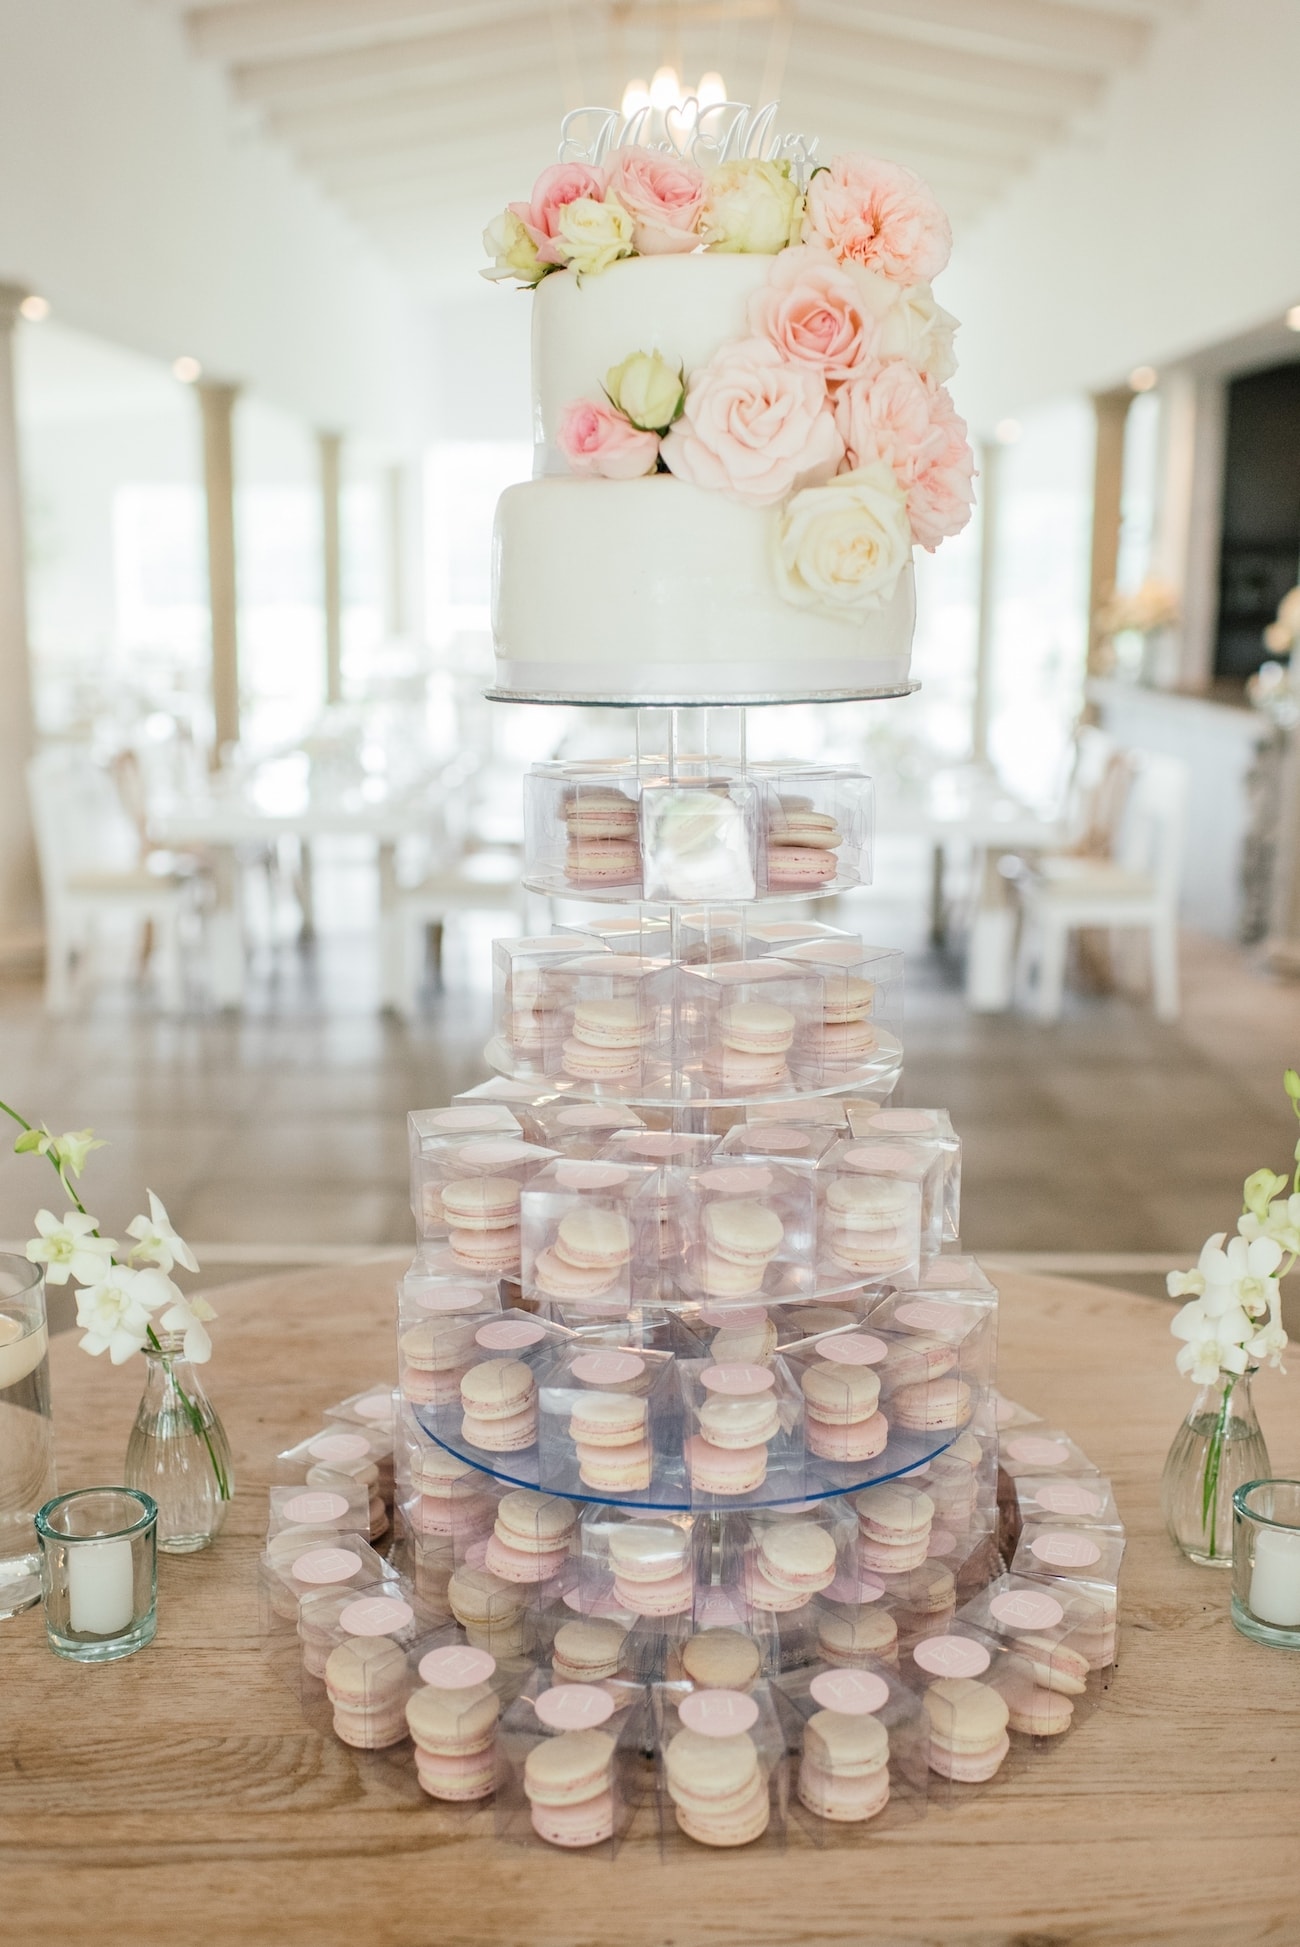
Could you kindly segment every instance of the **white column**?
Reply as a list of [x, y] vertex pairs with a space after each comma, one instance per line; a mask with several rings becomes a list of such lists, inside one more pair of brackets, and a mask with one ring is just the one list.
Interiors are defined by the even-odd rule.
[[0, 283], [0, 964], [35, 960], [40, 950], [41, 926], [40, 894], [27, 791], [26, 766], [35, 745], [25, 599], [25, 561], [20, 463], [15, 396], [13, 345], [20, 305], [27, 293], [19, 287]]
[[342, 436], [336, 432], [320, 431], [318, 437], [322, 524], [323, 602], [325, 628], [326, 702], [331, 705], [342, 702], [341, 554], [341, 464]]
[[239, 386], [203, 379], [197, 389], [201, 408], [208, 547], [209, 593], [211, 625], [211, 680], [214, 720], [214, 764], [223, 746], [240, 740], [240, 705], [233, 443], [233, 412]]
[[408, 514], [407, 476], [405, 466], [399, 462], [386, 467], [384, 478], [384, 589], [385, 631], [391, 637], [402, 637], [408, 632], [409, 603], [407, 586]]
[[1098, 633], [1096, 613], [1115, 589], [1121, 527], [1125, 426], [1133, 395], [1127, 387], [1093, 395], [1096, 431], [1094, 464], [1087, 675], [1103, 676], [1109, 673], [1111, 654], [1109, 643]]
[[982, 443], [979, 454], [980, 493], [979, 498], [980, 541], [975, 674], [972, 708], [971, 745], [973, 762], [984, 767], [988, 762], [988, 738], [991, 707], [996, 610], [997, 542], [1000, 446], [991, 441]]

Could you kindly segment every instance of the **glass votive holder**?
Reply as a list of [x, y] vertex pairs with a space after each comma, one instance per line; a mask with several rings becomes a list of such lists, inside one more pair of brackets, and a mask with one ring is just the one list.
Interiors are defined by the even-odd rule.
[[1239, 1633], [1266, 1645], [1300, 1649], [1300, 1480], [1272, 1479], [1245, 1483], [1233, 1493], [1233, 1561], [1232, 1620]]
[[82, 1662], [103, 1662], [128, 1656], [152, 1641], [156, 1625], [157, 1502], [147, 1493], [123, 1487], [77, 1489], [48, 1501], [36, 1514], [36, 1528], [42, 1551], [42, 1589], [48, 1642], [55, 1655]]

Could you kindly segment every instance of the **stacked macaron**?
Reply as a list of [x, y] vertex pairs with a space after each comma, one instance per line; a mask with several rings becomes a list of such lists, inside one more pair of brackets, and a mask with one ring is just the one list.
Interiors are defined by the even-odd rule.
[[968, 1425], [974, 1411], [974, 1395], [969, 1383], [954, 1372], [948, 1374], [900, 1386], [890, 1394], [889, 1404], [892, 1421], [900, 1428], [930, 1436], [937, 1446], [939, 1436]]
[[410, 1473], [414, 1497], [409, 1510], [410, 1523], [418, 1537], [444, 1538], [461, 1544], [487, 1532], [493, 1523], [494, 1509], [484, 1476], [474, 1465], [445, 1449], [431, 1443], [421, 1447], [411, 1460]]
[[517, 1277], [520, 1269], [519, 1184], [507, 1176], [482, 1176], [454, 1180], [442, 1186], [442, 1208], [448, 1227], [448, 1240], [456, 1262], [483, 1274]]
[[581, 1482], [598, 1492], [640, 1492], [649, 1489], [654, 1455], [647, 1434], [647, 1403], [633, 1391], [583, 1390], [573, 1396], [568, 1432], [574, 1442]]
[[608, 1541], [614, 1600], [634, 1615], [660, 1618], [690, 1611], [694, 1590], [690, 1527], [663, 1520], [628, 1521], [611, 1528]]
[[821, 1239], [833, 1262], [869, 1278], [880, 1277], [918, 1261], [920, 1237], [920, 1196], [917, 1184], [886, 1175], [873, 1176], [844, 1173], [833, 1176], [826, 1187]]
[[918, 1569], [927, 1559], [935, 1504], [921, 1488], [902, 1482], [887, 1482], [865, 1489], [853, 1498], [859, 1525], [857, 1548], [859, 1567], [874, 1574], [890, 1576]]
[[762, 1365], [714, 1365], [704, 1367], [700, 1375], [702, 1395], [695, 1414], [697, 1431], [686, 1440], [685, 1457], [692, 1488], [698, 1493], [730, 1497], [752, 1492], [765, 1481], [768, 1462], [768, 1444], [781, 1430], [780, 1412], [772, 1370]]
[[447, 1595], [451, 1613], [464, 1629], [470, 1646], [491, 1652], [498, 1660], [522, 1655], [525, 1645], [524, 1620], [528, 1597], [518, 1583], [506, 1580], [485, 1567], [465, 1565], [456, 1569], [449, 1581]]
[[1033, 1737], [1057, 1737], [1069, 1729], [1075, 1709], [1074, 1699], [1086, 1693], [1089, 1668], [1086, 1656], [1071, 1642], [1055, 1641], [1051, 1638], [1027, 1633], [1016, 1638], [997, 1685], [1008, 1706], [1010, 1730]]
[[623, 1270], [632, 1258], [632, 1234], [627, 1218], [619, 1211], [593, 1204], [570, 1211], [560, 1219], [552, 1242], [538, 1253], [533, 1272], [536, 1289], [546, 1297], [575, 1305], [600, 1298], [615, 1290]]
[[538, 1430], [536, 1383], [532, 1369], [521, 1360], [489, 1357], [468, 1368], [461, 1377], [459, 1391], [462, 1408], [462, 1438], [465, 1443], [489, 1452], [507, 1453], [527, 1450], [537, 1442]]
[[800, 1801], [817, 1816], [835, 1822], [862, 1822], [881, 1813], [889, 1799], [889, 1739], [885, 1726], [870, 1712], [849, 1712], [825, 1709], [812, 1716], [805, 1726], [796, 1788]]
[[837, 868], [836, 851], [843, 843], [843, 835], [832, 815], [817, 810], [809, 797], [794, 795], [779, 795], [768, 814], [766, 837], [767, 882], [770, 890], [823, 887], [835, 878]]
[[369, 1441], [365, 1435], [335, 1427], [327, 1430], [308, 1443], [308, 1454], [314, 1457], [304, 1476], [307, 1487], [330, 1487], [342, 1480], [368, 1490], [369, 1535], [372, 1541], [379, 1539], [389, 1528], [389, 1504], [392, 1492], [391, 1467], [388, 1477], [388, 1500], [386, 1500], [378, 1462], [374, 1459]]
[[399, 1381], [404, 1397], [416, 1405], [446, 1405], [458, 1398], [461, 1379], [467, 1371], [473, 1351], [478, 1320], [444, 1316], [420, 1322], [404, 1331], [399, 1338]]
[[422, 1790], [432, 1797], [447, 1802], [472, 1802], [490, 1795], [495, 1787], [496, 1756], [495, 1749], [500, 1699], [488, 1682], [456, 1687], [430, 1683], [415, 1691], [406, 1702], [406, 1721], [414, 1743], [417, 1778]]
[[891, 1578], [889, 1585], [887, 1599], [897, 1627], [900, 1651], [909, 1651], [926, 1638], [943, 1633], [955, 1612], [956, 1604], [955, 1580], [952, 1571], [940, 1561], [927, 1560], [921, 1567]]
[[551, 1667], [553, 1683], [595, 1684], [616, 1677], [623, 1666], [627, 1635], [622, 1625], [612, 1620], [597, 1618], [577, 1618], [560, 1626], [553, 1641]]
[[[828, 1602], [818, 1616], [818, 1651], [822, 1660], [836, 1667], [848, 1668], [863, 1667], [874, 1659], [896, 1665], [898, 1656], [898, 1626], [890, 1610], [879, 1602]], [[833, 1582], [827, 1593], [833, 1599], [836, 1586]]]
[[649, 1037], [649, 1025], [636, 998], [597, 998], [576, 1001], [573, 1012], [572, 1033], [563, 1042], [561, 1067], [571, 1078], [612, 1085], [633, 1082], [641, 1077], [644, 1048]]
[[767, 1001], [742, 1001], [729, 1004], [720, 1011], [717, 1043], [704, 1055], [703, 1068], [715, 1092], [728, 1096], [763, 1089], [779, 1089], [789, 1086], [790, 1076], [786, 1058], [794, 1040], [797, 1021], [791, 1009]]
[[570, 1729], [542, 1739], [529, 1750], [524, 1766], [523, 1789], [530, 1803], [532, 1828], [547, 1843], [566, 1848], [583, 1848], [613, 1837], [614, 1826], [613, 1761], [616, 1747], [614, 1738], [602, 1729]]
[[641, 867], [637, 838], [638, 808], [634, 801], [612, 787], [584, 786], [566, 799], [563, 812], [567, 841], [563, 877], [574, 886], [593, 889], [632, 884], [639, 880]]
[[709, 1296], [721, 1299], [751, 1296], [762, 1289], [767, 1267], [779, 1249], [785, 1235], [783, 1222], [775, 1210], [752, 1198], [718, 1198], [705, 1204], [701, 1226], [704, 1250], [698, 1257], [697, 1281]]
[[[723, 1311], [720, 1315], [727, 1321], [713, 1331], [709, 1349], [711, 1359], [718, 1364], [739, 1363], [768, 1365], [776, 1352], [779, 1340], [778, 1327], [763, 1305]], [[705, 1313], [705, 1324], [715, 1324], [715, 1316]]]
[[837, 1553], [834, 1535], [816, 1520], [807, 1518], [779, 1521], [759, 1528], [755, 1533], [753, 1553], [749, 1564], [748, 1593], [754, 1607], [783, 1614], [801, 1608], [815, 1595], [829, 1587], [835, 1578]]
[[385, 1636], [348, 1637], [333, 1648], [324, 1666], [325, 1689], [333, 1708], [334, 1731], [343, 1742], [357, 1749], [383, 1749], [401, 1741], [407, 1734], [405, 1702], [410, 1687], [406, 1655], [398, 1645]]
[[698, 1689], [720, 1689], [748, 1692], [759, 1677], [761, 1665], [761, 1653], [757, 1641], [736, 1629], [721, 1627], [707, 1629], [688, 1638], [675, 1654], [675, 1668], [683, 1679]]
[[872, 1017], [875, 1001], [875, 984], [866, 979], [828, 968], [823, 991], [820, 1043], [824, 1065], [834, 1076], [842, 1070], [857, 1068], [878, 1050], [879, 1038]]
[[551, 1580], [565, 1564], [576, 1527], [576, 1513], [568, 1500], [520, 1488], [504, 1495], [498, 1505], [493, 1531], [487, 1543], [483, 1566], [504, 1581], [515, 1584], [537, 1584]]
[[929, 1685], [923, 1701], [930, 1728], [930, 1768], [940, 1776], [958, 1783], [981, 1783], [993, 1778], [1009, 1751], [1007, 1702], [996, 1688], [973, 1677], [941, 1678]]
[[819, 1458], [840, 1462], [857, 1462], [882, 1454], [888, 1442], [889, 1422], [879, 1409], [880, 1380], [869, 1364], [824, 1358], [804, 1368], [800, 1381], [805, 1407], [805, 1441], [808, 1451]]
[[686, 1728], [677, 1731], [666, 1747], [664, 1758], [667, 1787], [680, 1831], [699, 1843], [716, 1847], [738, 1846], [757, 1840], [767, 1828], [770, 1814], [768, 1786], [753, 1739], [744, 1731], [721, 1737]]

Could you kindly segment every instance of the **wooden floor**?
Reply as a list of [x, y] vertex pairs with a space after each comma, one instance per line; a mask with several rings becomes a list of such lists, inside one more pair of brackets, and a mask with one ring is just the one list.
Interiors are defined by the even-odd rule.
[[[259, 1651], [254, 1584], [269, 1456], [311, 1429], [318, 1405], [394, 1370], [390, 1267], [311, 1273], [227, 1292], [211, 1384], [231, 1430], [241, 1487], [227, 1532], [207, 1555], [162, 1562], [158, 1641], [131, 1661], [100, 1669], [72, 1668], [47, 1654], [38, 1612], [0, 1626], [0, 1941], [24, 1947], [538, 1947], [1130, 1947], [1247, 1947], [1300, 1942], [1300, 1658], [1245, 1642], [1227, 1622], [1227, 1577], [1185, 1565], [1162, 1534], [1157, 1505], [1158, 1470], [1189, 1393], [1173, 1372], [1166, 1306], [1059, 1279], [1004, 1278], [1001, 1371], [1003, 1389], [1067, 1427], [1115, 1481], [1128, 1532], [1119, 1677], [1104, 1707], [1024, 1776], [1003, 1778], [978, 1802], [897, 1831], [857, 1836], [817, 1851], [795, 1830], [786, 1849], [713, 1856], [679, 1841], [662, 1857], [650, 1836], [634, 1837], [613, 1864], [498, 1844], [486, 1812], [461, 1817], [421, 1800], [406, 1774], [366, 1763], [305, 1723]], [[64, 1486], [118, 1476], [140, 1373], [88, 1361], [65, 1336], [52, 1355]], [[1287, 1382], [1267, 1374], [1258, 1396], [1277, 1471], [1300, 1472], [1300, 1423]]]

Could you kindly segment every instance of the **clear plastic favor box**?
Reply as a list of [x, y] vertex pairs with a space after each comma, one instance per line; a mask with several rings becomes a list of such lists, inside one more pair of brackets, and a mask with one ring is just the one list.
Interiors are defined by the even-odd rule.
[[1092, 1669], [1107, 1672], [1118, 1658], [1118, 1588], [1125, 1543], [1123, 1535], [1096, 1529], [1074, 1528], [1025, 1520], [1011, 1565], [1012, 1571], [1036, 1583], [1075, 1590], [1087, 1615], [1077, 1624]]
[[1066, 1590], [1048, 1590], [1014, 1573], [1001, 1575], [959, 1609], [959, 1618], [996, 1637], [1006, 1654], [997, 1664], [995, 1680], [1010, 1708], [1008, 1730], [1013, 1742], [1039, 1749], [1056, 1744], [1063, 1735], [1083, 1722], [1097, 1703], [1101, 1685], [1089, 1662], [1090, 1630], [1087, 1606]]
[[650, 1794], [652, 1773], [648, 1756], [652, 1743], [647, 1693], [640, 1685], [627, 1685], [616, 1697], [609, 1686], [572, 1683], [552, 1685], [540, 1671], [502, 1716], [497, 1741], [498, 1766], [494, 1824], [499, 1840], [614, 1857], [638, 1810]]
[[784, 1846], [789, 1799], [787, 1739], [770, 1686], [763, 1682], [743, 1692], [724, 1689], [694, 1690], [682, 1696], [667, 1688], [656, 1693], [660, 1826], [665, 1846], [677, 1848], [684, 1844], [729, 1850], [742, 1846]]
[[776, 1160], [726, 1161], [715, 1155], [708, 1167], [689, 1173], [680, 1210], [682, 1249], [672, 1268], [684, 1295], [720, 1309], [730, 1302], [769, 1303], [812, 1296], [815, 1288], [815, 1202], [812, 1172]]
[[853, 1668], [818, 1663], [781, 1676], [774, 1687], [785, 1708], [793, 1775], [790, 1796], [791, 1815], [820, 1845], [913, 1823], [925, 1816], [928, 1798], [929, 1728], [921, 1700], [887, 1663], [866, 1658]]
[[530, 1181], [521, 1198], [522, 1286], [526, 1299], [559, 1303], [580, 1310], [587, 1307], [624, 1316], [649, 1281], [658, 1278], [659, 1249], [646, 1199], [640, 1194], [655, 1173], [652, 1165], [564, 1157], [552, 1161]]
[[640, 800], [640, 840], [643, 895], [649, 902], [752, 901], [758, 891], [759, 793], [754, 784], [716, 780], [647, 782], [642, 788]]
[[547, 1492], [636, 1503], [669, 1500], [680, 1491], [680, 1467], [676, 1453], [677, 1403], [673, 1359], [665, 1352], [577, 1344], [565, 1345], [539, 1378], [540, 1434], [540, 1483]]
[[1084, 1530], [1099, 1529], [1121, 1537], [1124, 1533], [1111, 1482], [1100, 1473], [1063, 1478], [1051, 1473], [1040, 1475], [1021, 1475], [1014, 1483], [1022, 1519], [1038, 1527], [1054, 1526]]
[[[958, 1242], [960, 1231], [961, 1143], [946, 1109], [895, 1108], [872, 1103], [849, 1108], [850, 1132], [856, 1137], [903, 1141], [939, 1151], [943, 1162], [943, 1214], [940, 1234], [945, 1245]], [[954, 1256], [945, 1261], [947, 1269], [934, 1274], [940, 1284], [971, 1278], [987, 1283], [973, 1258]], [[964, 1288], [964, 1284], [954, 1283], [953, 1288]]]
[[803, 768], [774, 772], [764, 765], [760, 820], [761, 840], [759, 875], [761, 889], [770, 896], [785, 897], [816, 891], [839, 891], [871, 883], [872, 863], [873, 786], [866, 774], [846, 770]]

